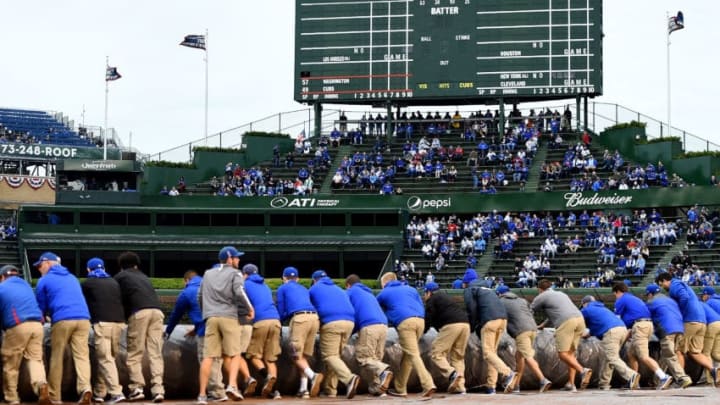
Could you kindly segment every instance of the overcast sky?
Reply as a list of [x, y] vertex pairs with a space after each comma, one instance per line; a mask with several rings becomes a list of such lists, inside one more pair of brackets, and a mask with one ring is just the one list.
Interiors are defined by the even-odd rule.
[[[85, 106], [85, 124], [102, 126], [104, 121], [105, 57], [110, 56], [110, 65], [117, 67], [123, 78], [110, 84], [109, 126], [116, 128], [127, 145], [129, 132], [133, 133], [132, 144], [144, 153], [153, 153], [203, 137], [204, 123], [204, 66], [203, 51], [177, 46], [186, 34], [200, 34], [209, 29], [210, 93], [209, 132], [215, 133], [279, 112], [304, 108], [293, 100], [294, 2], [290, 0], [208, 0], [204, 1], [170, 0], [128, 0], [122, 1], [72, 0], [52, 1], [17, 0], [2, 2], [0, 29], [2, 59], [0, 63], [0, 106], [60, 111], [80, 123]], [[604, 0], [604, 96], [595, 100], [620, 105], [666, 121], [666, 13], [673, 15], [680, 9], [684, 12], [686, 29], [672, 34], [672, 122], [674, 126], [720, 144], [720, 135], [714, 125], [718, 89], [718, 58], [720, 2], [708, 0], [684, 1]]]

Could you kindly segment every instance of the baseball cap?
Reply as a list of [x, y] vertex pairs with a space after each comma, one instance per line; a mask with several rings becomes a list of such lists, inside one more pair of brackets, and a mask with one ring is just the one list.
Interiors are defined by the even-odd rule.
[[245, 254], [243, 253], [245, 252], [238, 251], [235, 247], [231, 246], [226, 246], [221, 249], [218, 256], [219, 260], [225, 262], [228, 258], [233, 257], [239, 257]]
[[283, 272], [283, 277], [289, 278], [290, 277], [298, 277], [299, 273], [299, 271], [294, 267], [286, 267]]
[[87, 264], [87, 268], [91, 270], [101, 269], [105, 268], [103, 260], [99, 258], [95, 257], [88, 260]]
[[313, 272], [312, 277], [313, 280], [317, 280], [324, 277], [327, 277], [327, 273], [323, 270], [315, 270], [317, 271]]
[[716, 293], [714, 287], [710, 286], [707, 286], [702, 289], [702, 294], [705, 295], [705, 294], [709, 295], [713, 295]]
[[440, 287], [439, 286], [436, 282], [430, 282], [425, 285], [424, 289], [426, 292], [430, 292], [439, 290]]
[[595, 301], [595, 299], [594, 297], [590, 295], [587, 295], [582, 298], [581, 303], [584, 304], [589, 303]]
[[47, 261], [54, 261], [59, 262], [61, 261], [60, 257], [53, 253], [48, 251], [41, 254], [41, 255], [35, 263], [33, 263], [33, 267], [35, 267], [39, 266], [42, 262]]
[[243, 273], [246, 274], [251, 275], [249, 274], [254, 274], [258, 273], [258, 268], [255, 264], [249, 263], [247, 264], [245, 264], [242, 268]]
[[20, 273], [19, 269], [16, 267], [12, 265], [5, 265], [0, 268], [0, 276], [10, 276], [19, 275]]
[[506, 293], [510, 291], [510, 288], [506, 285], [502, 284], [504, 285], [499, 285], [496, 289], [496, 293], [498, 294], [502, 294]]
[[660, 292], [660, 287], [656, 284], [649, 284], [651, 285], [647, 285], [645, 289], [645, 295], [652, 294], [658, 294], [656, 293]]
[[462, 280], [463, 283], [470, 283], [478, 278], [477, 274], [474, 270], [470, 269], [465, 271], [465, 273]]

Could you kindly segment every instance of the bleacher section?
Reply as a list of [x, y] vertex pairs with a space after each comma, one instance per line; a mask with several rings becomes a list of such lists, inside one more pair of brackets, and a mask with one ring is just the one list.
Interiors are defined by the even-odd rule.
[[[566, 252], [565, 246], [559, 244], [555, 257], [549, 256], [550, 272], [546, 274], [538, 273], [535, 279], [548, 278], [553, 280], [566, 279], [575, 287], [580, 287], [583, 277], [590, 279], [601, 277], [608, 270], [616, 271], [620, 255], [618, 250], [612, 263], [603, 263], [600, 244], [592, 246], [583, 244], [574, 252]], [[502, 258], [493, 251], [500, 246], [497, 236], [488, 239], [485, 254], [474, 253], [477, 260], [476, 271], [482, 277], [491, 277], [497, 280], [502, 279], [504, 283], [512, 287], [523, 287], [518, 285], [517, 268], [522, 266], [525, 259], [532, 254], [537, 257], [541, 258], [541, 248], [547, 236], [526, 233], [527, 236], [518, 238], [513, 247], [511, 257]], [[435, 260], [425, 256], [416, 242], [412, 248], [406, 248], [401, 258], [401, 262], [413, 262], [416, 273], [408, 276], [412, 283], [416, 279], [424, 281], [429, 270], [432, 272], [436, 281], [444, 288], [449, 288], [456, 278], [461, 278], [467, 268], [466, 261], [468, 256], [458, 253], [453, 260], [446, 261], [445, 266], [441, 271], [436, 271]], [[631, 271], [615, 275], [614, 281], [628, 280], [634, 285], [640, 285], [649, 273], [654, 273], [667, 253], [673, 249], [674, 245], [669, 243], [653, 244], [648, 240], [648, 254], [644, 274], [635, 274]], [[694, 245], [691, 251], [697, 255], [704, 269], [708, 270], [720, 267], [720, 247], [715, 246], [711, 249], [700, 248]], [[576, 236], [583, 241], [586, 228], [581, 225], [561, 227], [554, 224], [554, 237], [563, 242]], [[628, 234], [624, 233], [616, 236], [619, 245], [627, 243], [635, 236], [635, 240], [639, 242], [638, 235], [630, 228]], [[664, 217], [665, 223], [683, 223], [676, 217]], [[460, 244], [456, 236], [455, 244], [459, 252]], [[464, 220], [455, 221], [460, 229]], [[441, 229], [440, 235], [448, 231]], [[425, 237], [421, 245], [427, 242]]]
[[[333, 194], [379, 194], [383, 185], [383, 176], [391, 167], [394, 174], [389, 178], [395, 193], [407, 194], [481, 192], [485, 180], [488, 193], [508, 191], [518, 191], [521, 183], [513, 180], [513, 158], [518, 150], [526, 148], [518, 144], [513, 151], [501, 152], [504, 157], [495, 160], [483, 159], [483, 154], [476, 155], [479, 141], [466, 140], [458, 135], [445, 135], [438, 137], [445, 152], [462, 147], [462, 154], [426, 159], [431, 162], [432, 171], [412, 176], [408, 169], [411, 162], [407, 151], [408, 141], [402, 138], [394, 138], [388, 143], [371, 138], [365, 140], [364, 144], [352, 144], [347, 146], [352, 152], [346, 156], [340, 156], [334, 169], [330, 175], [331, 179], [343, 165], [343, 161], [346, 157], [356, 167], [342, 172], [347, 178], [340, 184], [333, 182], [331, 186]], [[365, 167], [370, 172], [375, 168], [381, 168], [382, 174], [372, 187], [367, 181], [360, 180], [356, 177], [363, 177], [362, 172]], [[532, 163], [532, 158], [528, 156], [522, 166], [529, 167]], [[400, 168], [396, 163], [398, 159], [404, 159], [405, 168]], [[422, 138], [416, 137], [409, 141], [417, 145]], [[498, 179], [498, 174], [501, 170], [504, 181]], [[485, 141], [489, 144], [495, 143], [491, 137]], [[527, 170], [523, 176], [523, 181], [527, 181]], [[457, 171], [455, 177], [451, 176], [453, 169]], [[440, 160], [442, 168], [438, 169], [437, 164]], [[477, 176], [477, 184], [474, 183], [473, 176]], [[468, 159], [478, 162], [473, 165]], [[361, 162], [365, 161], [372, 162], [366, 165]], [[356, 176], [347, 174], [354, 171]], [[380, 154], [381, 162], [376, 161]], [[356, 156], [361, 156], [358, 163]]]
[[76, 132], [44, 111], [0, 108], [0, 126], [5, 128], [5, 133], [4, 138], [6, 142], [51, 144], [77, 146], [95, 146], [95, 143], [86, 137], [82, 137]]
[[[545, 191], [547, 186], [556, 191], [564, 190], [583, 191], [593, 190], [594, 182], [598, 178], [601, 182], [600, 189], [617, 189], [621, 183], [625, 183], [628, 188], [637, 188], [678, 186], [682, 179], [674, 178], [661, 166], [657, 167], [653, 164], [647, 166], [639, 165], [629, 162], [622, 156], [615, 151], [608, 150], [597, 144], [582, 145], [580, 136], [575, 137], [571, 136], [560, 145], [549, 145], [546, 158], [540, 164], [540, 176], [536, 191]], [[585, 157], [592, 157], [594, 162], [591, 168], [581, 169], [574, 167], [573, 153], [580, 155], [580, 149], [586, 149], [589, 153], [585, 152]]]
[[[308, 190], [305, 194], [315, 193], [319, 191], [328, 174], [328, 168], [324, 168], [322, 163], [318, 163], [321, 159], [314, 156], [314, 148], [312, 153], [306, 154], [292, 152], [292, 167], [286, 163], [289, 154], [280, 155], [277, 165], [272, 161], [261, 161], [249, 168], [242, 168], [245, 173], [252, 169], [262, 173], [262, 177], [267, 188], [271, 188], [271, 185], [276, 185], [281, 182], [288, 182], [292, 183], [298, 179], [300, 170], [303, 169], [307, 170], [307, 174], [312, 178], [313, 185], [312, 190]], [[225, 177], [217, 175], [217, 179], [210, 179], [187, 187], [185, 191], [194, 195], [211, 195], [216, 193], [217, 186], [221, 187], [225, 181]], [[329, 159], [328, 167], [332, 167], [334, 155], [334, 151], [328, 150], [329, 154], [325, 157]], [[286, 190], [284, 194], [293, 194]], [[263, 195], [273, 195], [276, 193], [270, 194], [266, 193]], [[243, 179], [246, 175], [240, 175]]]

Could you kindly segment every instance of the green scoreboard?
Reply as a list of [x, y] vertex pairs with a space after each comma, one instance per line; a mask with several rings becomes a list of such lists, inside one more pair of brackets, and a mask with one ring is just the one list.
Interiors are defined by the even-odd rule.
[[501, 98], [520, 101], [571, 98], [580, 95], [593, 96], [602, 95], [602, 0], [296, 0], [294, 100], [305, 103], [368, 103], [388, 101], [403, 104], [442, 103], [488, 103]]

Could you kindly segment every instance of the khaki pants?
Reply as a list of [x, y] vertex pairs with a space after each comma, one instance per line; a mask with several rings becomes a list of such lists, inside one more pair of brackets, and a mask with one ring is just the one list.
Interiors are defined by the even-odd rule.
[[280, 342], [282, 325], [278, 319], [267, 319], [262, 321], [254, 322], [252, 330], [252, 336], [247, 351], [247, 357], [259, 359], [268, 362], [276, 362], [281, 352]]
[[630, 341], [630, 349], [628, 354], [640, 360], [642, 360], [649, 357], [649, 340], [653, 333], [654, 329], [651, 321], [643, 321], [639, 322], [635, 322], [632, 327], [632, 335]]
[[570, 352], [575, 353], [579, 345], [580, 339], [586, 327], [583, 316], [570, 318], [557, 327], [555, 334], [555, 339], [558, 352]]
[[668, 366], [668, 370], [673, 377], [675, 381], [680, 381], [689, 377], [681, 366], [677, 357], [677, 352], [682, 336], [680, 333], [665, 336], [660, 340], [661, 354], [661, 360]]
[[432, 344], [431, 351], [431, 358], [434, 365], [445, 379], [449, 379], [452, 373], [456, 372], [461, 379], [460, 391], [464, 390], [464, 381], [465, 366], [464, 357], [470, 333], [470, 327], [469, 323], [454, 323], [443, 326], [438, 332], [438, 334]]
[[19, 401], [18, 388], [18, 380], [21, 363], [24, 357], [27, 361], [27, 365], [32, 386], [36, 394], [40, 385], [46, 383], [46, 375], [43, 360], [43, 345], [44, 331], [40, 321], [27, 321], [5, 331], [0, 351], [3, 367], [3, 386], [4, 398], [6, 402]]
[[712, 360], [716, 362], [720, 362], [720, 321], [716, 321], [707, 325], [707, 329], [705, 335], [702, 353], [709, 357]]
[[119, 352], [120, 339], [125, 325], [124, 323], [108, 322], [98, 322], [93, 325], [94, 335], [94, 344], [97, 361], [97, 376], [94, 391], [95, 396], [105, 397], [108, 392], [112, 396], [122, 395], [122, 387], [119, 382], [118, 371], [115, 358]]
[[[214, 358], [213, 361], [207, 387], [207, 393], [217, 399], [225, 396], [225, 392], [223, 383], [222, 364], [221, 358]], [[196, 336], [197, 354], [199, 363], [202, 363], [204, 355], [204, 350], [205, 340], [204, 336]]]
[[89, 320], [63, 320], [52, 324], [51, 331], [51, 355], [49, 369], [50, 370], [48, 379], [50, 399], [53, 401], [61, 401], [63, 370], [63, 363], [66, 346], [70, 345], [76, 373], [76, 389], [79, 394], [86, 390], [91, 390], [91, 371], [89, 355], [89, 336], [90, 324]]
[[605, 361], [601, 373], [598, 385], [602, 388], [609, 387], [614, 370], [624, 379], [629, 381], [634, 373], [620, 357], [620, 350], [627, 337], [627, 329], [623, 326], [618, 326], [607, 331], [602, 337], [601, 343], [605, 357]]
[[684, 322], [684, 333], [681, 345], [681, 352], [695, 354], [703, 352], [703, 345], [707, 328], [706, 324], [698, 322]]
[[412, 369], [417, 372], [422, 388], [425, 392], [436, 387], [435, 386], [431, 375], [426, 368], [420, 355], [419, 346], [418, 342], [424, 333], [424, 318], [412, 317], [406, 319], [396, 327], [398, 335], [400, 347], [403, 352], [400, 367], [394, 379], [394, 384], [396, 392], [403, 394], [407, 394], [407, 383]]
[[517, 350], [523, 357], [525, 359], [534, 359], [535, 355], [534, 344], [537, 334], [537, 331], [525, 331], [518, 334], [515, 338]]
[[501, 336], [506, 329], [507, 323], [507, 319], [497, 319], [488, 322], [481, 328], [480, 336], [482, 345], [483, 359], [487, 362], [488, 368], [488, 372], [486, 386], [493, 389], [497, 386], [498, 373], [504, 376], [508, 375], [513, 371], [497, 356], [497, 351]]
[[319, 321], [318, 314], [297, 314], [292, 317], [289, 323], [290, 341], [291, 355], [293, 359], [297, 359], [303, 356], [312, 357], [314, 353], [315, 339], [317, 333], [319, 329]]
[[380, 382], [379, 375], [390, 367], [382, 361], [385, 351], [385, 344], [387, 337], [387, 325], [383, 324], [377, 324], [364, 327], [358, 331], [358, 338], [355, 347], [355, 357], [360, 367], [360, 373], [367, 382], [370, 393], [378, 393]]
[[127, 365], [130, 382], [128, 388], [132, 393], [136, 388], [143, 389], [145, 385], [145, 380], [142, 370], [142, 363], [143, 355], [147, 351], [149, 360], [151, 380], [151, 395], [165, 394], [163, 384], [164, 363], [162, 354], [163, 340], [163, 325], [164, 315], [160, 309], [142, 309], [131, 315], [128, 320], [127, 343]]
[[340, 320], [327, 323], [320, 327], [320, 347], [321, 357], [326, 367], [325, 378], [326, 394], [336, 394], [338, 380], [342, 381], [347, 386], [352, 378], [352, 373], [342, 359], [342, 351], [352, 333], [354, 325], [352, 321]]

